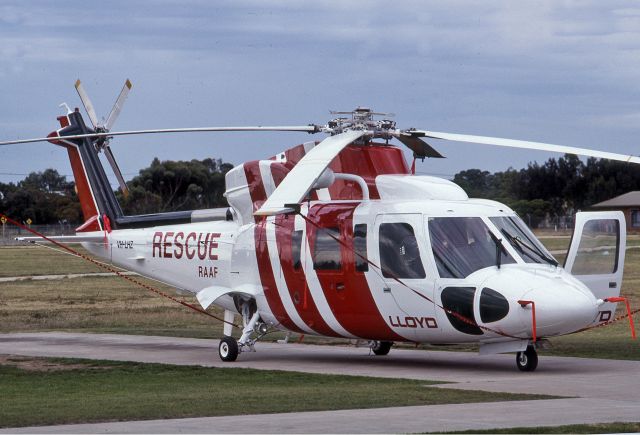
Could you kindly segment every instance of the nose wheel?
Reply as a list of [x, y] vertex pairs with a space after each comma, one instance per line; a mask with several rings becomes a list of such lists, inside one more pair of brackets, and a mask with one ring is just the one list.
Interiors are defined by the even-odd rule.
[[516, 362], [517, 366], [520, 371], [528, 372], [532, 372], [537, 368], [538, 362], [538, 358], [537, 353], [533, 345], [529, 345], [525, 351], [517, 352], [516, 357]]

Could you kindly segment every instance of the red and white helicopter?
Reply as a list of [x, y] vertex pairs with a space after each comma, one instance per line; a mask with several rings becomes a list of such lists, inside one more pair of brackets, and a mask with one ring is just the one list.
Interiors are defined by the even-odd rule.
[[[443, 156], [420, 138], [440, 139], [574, 154], [640, 163], [637, 157], [542, 143], [399, 128], [386, 115], [361, 107], [351, 112], [334, 112], [337, 117], [324, 125], [260, 127], [217, 127], [109, 132], [131, 87], [128, 79], [104, 125], [99, 123], [91, 103], [78, 80], [76, 87], [93, 126], [88, 128], [77, 108], [58, 118], [61, 127], [46, 138], [0, 142], [6, 144], [46, 141], [67, 148], [85, 221], [73, 236], [52, 238], [62, 242], [81, 242], [89, 251], [115, 265], [193, 293], [205, 310], [213, 304], [225, 309], [224, 337], [219, 344], [220, 359], [233, 362], [241, 352], [252, 351], [257, 340], [274, 328], [303, 334], [369, 340], [375, 355], [386, 355], [394, 342], [430, 343], [434, 344], [479, 343], [481, 353], [517, 352], [517, 367], [523, 371], [534, 371], [538, 361], [536, 349], [546, 338], [571, 333], [612, 319], [619, 298], [625, 255], [625, 222], [622, 212], [578, 213], [566, 261], [562, 268], [513, 210], [499, 202], [469, 198], [462, 188], [447, 179], [415, 175], [398, 147], [388, 143], [394, 138], [412, 150], [415, 158]], [[127, 187], [108, 144], [114, 136], [193, 131], [291, 131], [329, 134], [322, 141], [301, 144], [269, 158], [247, 162], [226, 173], [226, 197], [230, 206], [225, 208], [131, 216], [123, 215], [97, 154], [104, 151], [124, 192]], [[232, 338], [234, 315], [243, 317], [239, 340]]]

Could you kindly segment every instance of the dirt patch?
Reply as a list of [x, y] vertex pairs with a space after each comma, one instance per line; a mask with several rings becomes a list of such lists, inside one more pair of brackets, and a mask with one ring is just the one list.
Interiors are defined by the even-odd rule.
[[90, 364], [72, 363], [57, 362], [42, 358], [37, 358], [24, 356], [4, 355], [0, 355], [0, 366], [12, 366], [23, 370], [35, 372], [45, 372], [66, 371], [82, 369], [101, 370], [113, 368], [109, 366], [95, 366]]

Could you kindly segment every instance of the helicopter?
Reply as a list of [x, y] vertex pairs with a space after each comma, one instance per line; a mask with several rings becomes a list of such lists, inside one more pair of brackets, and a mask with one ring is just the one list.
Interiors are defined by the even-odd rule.
[[[581, 212], [576, 215], [574, 233], [563, 267], [512, 209], [496, 201], [469, 198], [463, 188], [444, 178], [415, 174], [415, 159], [444, 157], [424, 139], [454, 141], [591, 156], [639, 164], [639, 157], [553, 144], [439, 132], [414, 128], [400, 129], [390, 115], [362, 107], [343, 112], [331, 112], [334, 117], [326, 123], [295, 126], [206, 127], [110, 132], [132, 87], [128, 79], [105, 122], [99, 122], [90, 100], [79, 79], [75, 86], [91, 123], [87, 126], [78, 108], [57, 118], [61, 126], [46, 137], [0, 142], [4, 145], [46, 141], [67, 149], [84, 220], [74, 235], [47, 238], [58, 243], [79, 242], [94, 255], [114, 265], [195, 295], [204, 311], [215, 305], [224, 310], [223, 335], [217, 350], [222, 361], [234, 362], [243, 352], [251, 352], [266, 333], [277, 330], [308, 335], [365, 340], [375, 355], [388, 355], [394, 343], [478, 344], [480, 354], [515, 353], [518, 370], [534, 371], [538, 364], [537, 350], [551, 338], [609, 322], [615, 313], [622, 283], [626, 246], [625, 219], [622, 212]], [[125, 195], [128, 189], [109, 144], [115, 137], [125, 135], [197, 132], [286, 131], [328, 135], [321, 140], [301, 143], [271, 157], [242, 163], [225, 174], [227, 207], [220, 208], [125, 216], [109, 183], [98, 153], [104, 152]], [[394, 138], [413, 152], [413, 165], [409, 165], [401, 148], [391, 143]], [[42, 240], [38, 237], [23, 237], [24, 241]], [[239, 314], [242, 325], [232, 323]]]

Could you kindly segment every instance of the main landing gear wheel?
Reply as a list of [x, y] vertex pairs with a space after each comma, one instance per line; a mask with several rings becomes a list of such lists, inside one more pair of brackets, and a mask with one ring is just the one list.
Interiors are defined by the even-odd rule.
[[372, 350], [375, 355], [382, 356], [387, 355], [390, 351], [391, 348], [393, 344], [393, 342], [385, 341], [376, 341], [371, 347]]
[[233, 337], [228, 336], [224, 336], [220, 341], [219, 346], [219, 355], [221, 360], [227, 362], [232, 362], [236, 360], [238, 356], [239, 350], [237, 342]]
[[538, 364], [538, 358], [536, 350], [533, 346], [529, 345], [524, 352], [517, 352], [516, 357], [516, 361], [518, 369], [525, 372], [531, 372], [535, 370]]

